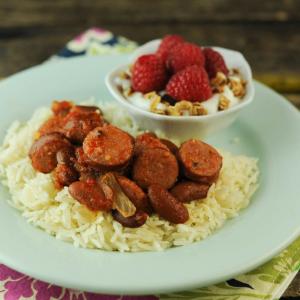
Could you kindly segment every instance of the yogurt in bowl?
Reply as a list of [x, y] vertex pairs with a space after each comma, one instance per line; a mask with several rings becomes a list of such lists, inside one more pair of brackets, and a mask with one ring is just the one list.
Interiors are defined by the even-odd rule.
[[132, 89], [131, 78], [131, 66], [137, 57], [146, 54], [155, 53], [159, 46], [161, 40], [155, 40], [145, 44], [137, 49], [130, 58], [130, 62], [111, 71], [106, 78], [106, 84], [110, 92], [123, 108], [128, 111], [142, 129], [147, 129], [153, 131], [160, 130], [170, 137], [177, 138], [202, 138], [210, 134], [229, 126], [236, 118], [239, 111], [252, 102], [254, 95], [254, 89], [251, 68], [241, 53], [231, 50], [218, 47], [212, 47], [222, 55], [229, 70], [229, 74], [218, 73], [210, 82], [213, 93], [212, 97], [204, 101], [198, 102], [184, 101], [186, 100], [176, 101], [168, 96], [164, 90], [160, 91], [155, 91], [143, 94]]

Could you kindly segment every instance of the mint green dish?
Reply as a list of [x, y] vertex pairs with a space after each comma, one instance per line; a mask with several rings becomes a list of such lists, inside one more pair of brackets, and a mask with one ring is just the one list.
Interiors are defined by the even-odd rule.
[[[234, 153], [258, 157], [261, 172], [259, 189], [253, 197], [251, 204], [237, 217], [227, 222], [225, 226], [204, 241], [187, 246], [169, 249], [163, 252], [133, 253], [122, 253], [93, 250], [79, 249], [70, 244], [57, 240], [46, 233], [26, 223], [20, 214], [6, 203], [10, 196], [4, 187], [0, 186], [0, 262], [31, 276], [55, 284], [75, 289], [114, 294], [148, 294], [178, 291], [208, 285], [225, 280], [254, 268], [271, 258], [300, 235], [300, 183], [300, 116], [299, 112], [282, 97], [261, 84], [255, 83], [256, 95], [252, 104], [240, 114], [237, 121], [231, 126], [208, 139], [209, 143]], [[108, 101], [114, 101], [105, 87], [104, 79], [107, 72], [126, 61], [129, 56], [118, 55], [103, 57], [86, 57], [46, 64], [24, 71], [5, 80], [0, 83], [0, 137], [2, 141], [6, 130], [14, 119], [26, 121], [37, 107], [50, 104], [53, 99], [72, 99], [81, 101], [91, 96]], [[231, 143], [236, 137], [240, 139], [240, 143]]]

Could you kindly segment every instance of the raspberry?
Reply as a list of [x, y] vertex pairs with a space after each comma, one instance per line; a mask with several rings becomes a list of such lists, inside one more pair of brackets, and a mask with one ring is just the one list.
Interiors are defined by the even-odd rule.
[[226, 76], [228, 73], [228, 69], [222, 56], [219, 52], [216, 51], [211, 48], [205, 48], [203, 51], [203, 53], [205, 57], [205, 67], [207, 72], [209, 76], [209, 78], [213, 78], [216, 76], [217, 72], [221, 72], [225, 74]]
[[158, 49], [156, 53], [163, 61], [165, 63], [169, 54], [170, 50], [175, 46], [180, 43], [184, 43], [184, 39], [179, 35], [166, 35], [162, 40]]
[[185, 68], [186, 67], [193, 65], [204, 66], [205, 62], [205, 59], [203, 54], [201, 48], [194, 44], [185, 42], [186, 43], [181, 43], [172, 48], [168, 57], [167, 64], [168, 67], [175, 73]]
[[212, 91], [209, 82], [208, 76], [204, 68], [194, 65], [195, 66], [190, 66], [180, 71], [171, 77], [166, 87], [166, 91], [168, 95], [179, 101], [180, 100], [188, 100], [193, 102], [200, 101], [200, 102], [209, 99], [212, 95]]
[[150, 54], [148, 55], [144, 55], [139, 57], [136, 61], [133, 66], [132, 75], [132, 86], [134, 90], [139, 92], [146, 93], [153, 91], [158, 91], [164, 88], [165, 84], [167, 80], [167, 75], [166, 70], [164, 64], [161, 59], [154, 54]]

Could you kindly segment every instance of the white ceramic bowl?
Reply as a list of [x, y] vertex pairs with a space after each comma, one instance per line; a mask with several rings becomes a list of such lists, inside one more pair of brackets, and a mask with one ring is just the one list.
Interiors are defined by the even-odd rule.
[[128, 67], [128, 63], [132, 63], [138, 56], [145, 54], [154, 53], [157, 49], [161, 40], [153, 40], [136, 49], [134, 53], [130, 56], [130, 61], [126, 64], [118, 67], [107, 74], [105, 81], [110, 92], [119, 103], [134, 119], [142, 129], [146, 129], [152, 131], [159, 130], [166, 134], [169, 138], [184, 140], [191, 138], [202, 138], [213, 133], [229, 126], [237, 117], [239, 112], [248, 105], [250, 104], [254, 97], [254, 87], [251, 69], [248, 63], [244, 57], [240, 52], [218, 47], [212, 47], [216, 50], [221, 53], [229, 69], [233, 68], [237, 68], [240, 72], [243, 78], [247, 81], [246, 94], [240, 103], [224, 111], [221, 111], [214, 114], [201, 116], [169, 116], [156, 114], [142, 109], [131, 104], [122, 94], [115, 83], [115, 79], [121, 71]]

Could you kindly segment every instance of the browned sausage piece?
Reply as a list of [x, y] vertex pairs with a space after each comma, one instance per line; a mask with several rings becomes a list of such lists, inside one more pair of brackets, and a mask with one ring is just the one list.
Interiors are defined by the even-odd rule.
[[71, 112], [82, 113], [86, 113], [88, 114], [96, 112], [101, 115], [102, 115], [102, 112], [99, 107], [95, 106], [87, 106], [81, 105], [77, 105], [72, 108]]
[[140, 227], [145, 224], [146, 220], [147, 220], [148, 216], [145, 212], [140, 211], [136, 212], [133, 216], [129, 217], [125, 217], [120, 213], [116, 210], [112, 210], [112, 215], [114, 219], [125, 227], [134, 228]]
[[58, 164], [54, 170], [53, 175], [52, 173], [53, 177], [54, 184], [57, 189], [60, 189], [64, 187], [64, 186], [68, 186], [74, 182], [78, 180], [79, 176], [78, 172], [71, 166], [64, 164]]
[[73, 106], [73, 103], [70, 101], [53, 101], [52, 104], [51, 108], [54, 114], [54, 115], [62, 117], [66, 116], [69, 112]]
[[79, 172], [80, 176], [80, 180], [84, 181], [91, 178], [96, 179], [102, 172], [99, 170], [98, 165], [89, 160], [85, 154], [84, 153], [82, 147], [76, 147], [75, 152], [75, 157], [74, 168]]
[[211, 185], [207, 184], [189, 181], [185, 181], [183, 182], [177, 183], [170, 191], [170, 192], [175, 198], [181, 202], [185, 202], [186, 203], [191, 201], [205, 198]]
[[208, 183], [212, 183], [217, 180], [220, 170], [222, 166], [222, 158], [220, 154], [211, 146], [199, 140], [192, 139], [187, 141], [182, 144], [179, 150], [178, 157], [182, 165], [184, 174], [188, 178], [199, 182]]
[[69, 166], [73, 166], [75, 161], [75, 153], [74, 148], [64, 148], [62, 149], [61, 149], [57, 152], [56, 157], [58, 164], [65, 164]]
[[72, 183], [69, 187], [69, 191], [72, 197], [88, 208], [93, 211], [108, 211], [112, 209], [112, 204], [113, 204], [111, 200], [106, 198], [101, 188], [97, 183], [96, 180], [89, 180], [87, 181], [77, 181]]
[[155, 184], [159, 184], [163, 187], [167, 189], [171, 188], [177, 180], [179, 170], [177, 161], [174, 155], [168, 150], [157, 148], [145, 150], [138, 156], [134, 162], [132, 171], [132, 175], [134, 180], [137, 184], [143, 188], [147, 188], [151, 185]]
[[68, 114], [63, 120], [62, 131], [72, 142], [77, 143], [82, 143], [84, 139], [89, 132], [95, 128], [103, 125], [104, 121], [101, 115], [100, 110], [81, 108], [78, 106], [74, 106]]
[[38, 135], [39, 137], [49, 133], [59, 132], [58, 133], [62, 132], [62, 130], [63, 118], [60, 116], [54, 116], [50, 118], [45, 122], [43, 124], [39, 129], [38, 131]]
[[140, 135], [136, 137], [135, 144], [134, 153], [136, 156], [140, 154], [145, 150], [151, 148], [159, 148], [167, 150], [169, 150], [170, 149], [159, 140], [154, 133], [148, 132], [146, 133], [140, 134]]
[[57, 160], [56, 156], [58, 151], [64, 149], [68, 149], [74, 147], [70, 143], [62, 134], [56, 133], [50, 133], [45, 135], [44, 135], [34, 142], [29, 152], [29, 155], [31, 159], [33, 167], [38, 171], [44, 173], [49, 173], [55, 168], [57, 164]]
[[123, 191], [126, 195], [131, 201], [134, 205], [138, 211], [142, 211], [148, 213], [146, 214], [151, 214], [152, 210], [147, 196], [141, 188], [133, 181], [124, 176], [116, 175], [117, 180]]
[[112, 125], [104, 125], [106, 126], [96, 128], [89, 133], [85, 139], [83, 144], [83, 148], [84, 152], [90, 160], [104, 167], [121, 167], [127, 165], [131, 158], [133, 154], [134, 142], [132, 137], [127, 133], [116, 127]]
[[149, 187], [148, 192], [149, 198], [151, 202], [152, 206], [158, 215], [168, 221], [175, 224], [184, 223], [189, 219], [189, 214], [187, 208], [165, 189], [159, 185], [153, 185]]
[[179, 148], [171, 141], [166, 139], [160, 139], [160, 143], [161, 142], [166, 146], [167, 146], [170, 151], [176, 156], [178, 152]]

